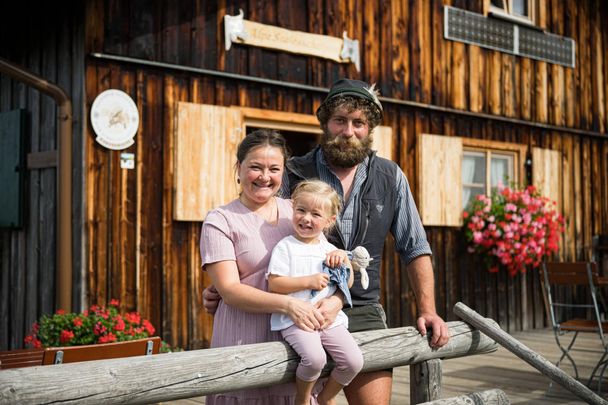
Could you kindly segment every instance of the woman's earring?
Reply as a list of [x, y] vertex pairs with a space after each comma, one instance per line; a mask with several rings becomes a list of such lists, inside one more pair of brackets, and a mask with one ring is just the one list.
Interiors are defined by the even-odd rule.
[[240, 178], [237, 178], [237, 184], [240, 184], [241, 183]]

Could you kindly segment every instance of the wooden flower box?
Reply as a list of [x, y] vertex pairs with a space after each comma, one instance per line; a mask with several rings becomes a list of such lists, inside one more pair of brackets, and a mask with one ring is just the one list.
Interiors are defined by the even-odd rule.
[[4, 369], [35, 366], [78, 362], [116, 358], [147, 355], [158, 354], [160, 350], [161, 340], [159, 336], [135, 340], [112, 343], [77, 346], [56, 347], [41, 349], [27, 349], [6, 351], [0, 352], [0, 370]]

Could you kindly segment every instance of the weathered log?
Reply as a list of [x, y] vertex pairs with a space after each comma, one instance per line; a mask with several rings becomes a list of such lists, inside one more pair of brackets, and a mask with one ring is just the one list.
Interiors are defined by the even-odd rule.
[[436, 400], [419, 404], [422, 405], [507, 405], [511, 403], [504, 391], [497, 389], [493, 389], [449, 398]]
[[[293, 380], [299, 359], [290, 347], [282, 342], [266, 343], [138, 357], [6, 370], [0, 373], [0, 404], [17, 403], [21, 404], [46, 402], [78, 403], [151, 403], [192, 397], [241, 389], [274, 385]], [[409, 327], [354, 333], [354, 337], [363, 351], [365, 362], [363, 372], [417, 363], [436, 358], [452, 358], [495, 351], [498, 347], [493, 341], [463, 322], [448, 322], [451, 340], [448, 344], [437, 350], [430, 349], [428, 341], [430, 336], [422, 337], [415, 328]], [[334, 364], [328, 364], [324, 371], [325, 376]]]
[[437, 399], [441, 397], [442, 374], [442, 363], [441, 359], [433, 359], [427, 361], [411, 365], [410, 368], [410, 402], [413, 404], [417, 404]]
[[454, 313], [461, 318], [474, 326], [529, 364], [533, 366], [543, 374], [562, 386], [588, 403], [593, 404], [601, 404], [606, 405], [608, 402], [604, 400], [588, 388], [570, 376], [537, 353], [532, 350], [504, 331], [496, 324], [483, 317], [463, 303], [459, 302], [454, 306]]

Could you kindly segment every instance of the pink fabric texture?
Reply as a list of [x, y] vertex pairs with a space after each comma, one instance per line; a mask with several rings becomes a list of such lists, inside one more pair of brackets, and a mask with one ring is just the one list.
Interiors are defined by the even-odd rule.
[[[279, 217], [277, 225], [271, 225], [255, 214], [237, 200], [211, 211], [206, 218], [202, 228], [200, 247], [203, 265], [226, 260], [236, 260], [239, 271], [241, 283], [267, 291], [267, 281], [265, 277], [272, 250], [279, 240], [293, 232], [291, 201], [277, 198]], [[245, 312], [230, 306], [221, 301], [214, 316], [214, 326], [211, 347], [221, 347], [282, 340], [280, 333], [270, 331], [270, 314], [258, 314]], [[285, 384], [273, 387], [238, 391], [206, 397], [206, 405], [224, 405], [241, 404], [253, 405], [292, 404], [295, 396], [295, 384]]]
[[325, 350], [329, 353], [336, 364], [330, 375], [341, 385], [348, 385], [363, 367], [364, 362], [361, 350], [348, 330], [342, 325], [321, 331], [307, 332], [294, 325], [282, 331], [284, 338], [300, 356], [301, 360], [296, 371], [297, 377], [305, 381], [313, 381], [317, 379], [327, 362]]

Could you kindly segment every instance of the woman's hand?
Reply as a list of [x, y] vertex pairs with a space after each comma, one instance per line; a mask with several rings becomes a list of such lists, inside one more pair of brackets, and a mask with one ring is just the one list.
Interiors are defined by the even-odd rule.
[[344, 263], [348, 263], [348, 257], [346, 251], [338, 249], [327, 253], [326, 260], [326, 264], [331, 268], [336, 268], [340, 266], [340, 265]]
[[320, 311], [318, 310], [308, 302], [302, 301], [296, 298], [290, 298], [287, 309], [287, 314], [295, 324], [297, 326], [301, 329], [310, 332], [320, 329], [324, 321], [323, 317]]
[[203, 305], [207, 313], [213, 315], [216, 311], [220, 301], [221, 297], [219, 293], [213, 284], [204, 289], [202, 296], [203, 296]]
[[329, 275], [324, 273], [317, 273], [306, 277], [307, 277], [308, 284], [308, 288], [314, 290], [321, 290], [327, 286], [329, 281]]
[[330, 326], [335, 321], [337, 316], [339, 312], [343, 307], [343, 303], [340, 292], [321, 300], [314, 305], [318, 310], [323, 318], [323, 321], [320, 329], [324, 329]]

